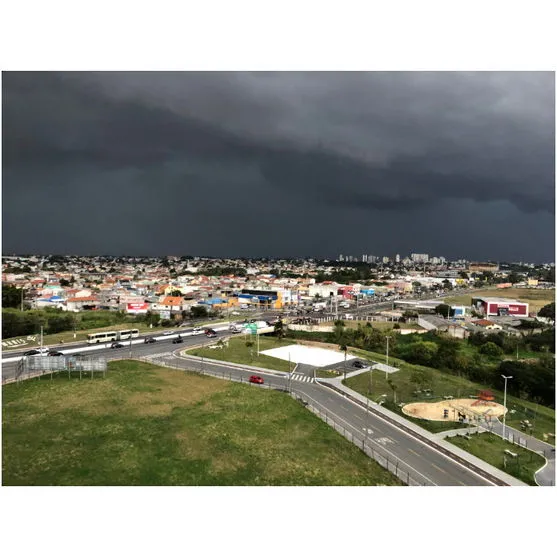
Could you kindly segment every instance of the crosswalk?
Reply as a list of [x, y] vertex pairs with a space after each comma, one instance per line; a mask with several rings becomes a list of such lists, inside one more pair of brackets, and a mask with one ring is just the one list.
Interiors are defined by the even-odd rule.
[[297, 381], [311, 383], [315, 382], [314, 381], [313, 377], [308, 376], [295, 373], [291, 373], [291, 379]]

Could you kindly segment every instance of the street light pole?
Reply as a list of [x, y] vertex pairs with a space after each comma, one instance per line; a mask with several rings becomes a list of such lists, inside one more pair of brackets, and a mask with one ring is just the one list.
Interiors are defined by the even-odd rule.
[[[387, 343], [386, 350], [386, 364], [388, 367], [389, 357], [389, 344], [390, 336], [386, 336]], [[386, 372], [386, 377], [385, 377], [387, 380], [387, 369]]]
[[512, 376], [506, 376], [502, 375], [500, 376], [504, 378], [504, 403], [503, 405], [505, 409], [505, 413], [503, 415], [503, 438], [505, 441], [506, 425], [506, 415], [507, 411], [506, 404], [507, 382], [508, 379], [512, 379], [514, 377]]

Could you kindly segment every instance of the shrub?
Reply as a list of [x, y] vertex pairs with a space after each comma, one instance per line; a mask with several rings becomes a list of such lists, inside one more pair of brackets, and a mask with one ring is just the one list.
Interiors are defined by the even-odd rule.
[[502, 356], [503, 352], [502, 348], [493, 342], [489, 341], [481, 346], [479, 350], [480, 353], [488, 356], [495, 357]]

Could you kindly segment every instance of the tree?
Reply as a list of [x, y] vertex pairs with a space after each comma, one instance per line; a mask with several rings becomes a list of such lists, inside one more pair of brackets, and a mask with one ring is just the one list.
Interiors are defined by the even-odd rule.
[[207, 308], [204, 306], [200, 305], [198, 306], [192, 306], [190, 310], [193, 318], [200, 318], [207, 317], [208, 313]]
[[348, 349], [347, 345], [343, 343], [339, 347], [340, 350], [344, 352], [344, 369], [343, 367], [344, 373], [344, 380], [346, 380], [346, 367], [347, 349]]
[[437, 367], [453, 369], [458, 369], [458, 364], [457, 357], [461, 343], [456, 339], [443, 337], [439, 339], [437, 353], [433, 361], [433, 367]]
[[2, 308], [18, 308], [21, 306], [21, 302], [23, 290], [19, 288], [11, 286], [2, 286]]
[[153, 326], [158, 326], [160, 322], [161, 319], [159, 314], [158, 313], [154, 313], [149, 310], [146, 314], [145, 319], [146, 323]]
[[445, 304], [440, 304], [435, 307], [435, 312], [447, 318], [453, 315], [453, 313], [454, 313], [449, 305]]
[[479, 352], [482, 354], [492, 357], [496, 357], [501, 356], [503, 352], [502, 348], [493, 342], [489, 341], [480, 347]]
[[333, 332], [333, 336], [336, 342], [343, 345], [346, 334], [344, 325], [339, 323], [335, 323]]
[[169, 295], [170, 296], [177, 297], [181, 297], [182, 295], [181, 291], [179, 290], [172, 290]]
[[284, 326], [283, 321], [280, 319], [275, 323], [274, 328], [274, 333], [280, 341], [285, 335]]
[[446, 279], [442, 281], [443, 287], [447, 290], [452, 290], [453, 288], [452, 283], [447, 279]]
[[551, 302], [553, 303], [548, 304], [541, 308], [539, 312], [538, 311], [538, 316], [550, 319], [554, 321], [555, 321], [555, 302]]
[[59, 282], [60, 282], [60, 286], [65, 287], [70, 286], [70, 281], [66, 279], [62, 278]]
[[393, 401], [395, 405], [396, 403], [396, 392], [398, 388], [393, 382], [390, 378], [386, 381], [393, 392]]
[[426, 366], [431, 365], [434, 360], [438, 350], [437, 344], [433, 342], [424, 342], [421, 341], [417, 342], [411, 343], [408, 349], [407, 357], [410, 362]]

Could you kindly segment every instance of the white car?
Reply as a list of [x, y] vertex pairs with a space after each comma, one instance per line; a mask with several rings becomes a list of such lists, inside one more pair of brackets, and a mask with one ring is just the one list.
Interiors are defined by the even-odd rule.
[[174, 331], [172, 330], [168, 331], [164, 331], [162, 334], [165, 336], [169, 335], [174, 334]]
[[192, 335], [197, 335], [202, 334], [204, 333], [204, 329], [199, 327], [195, 327], [192, 331]]

